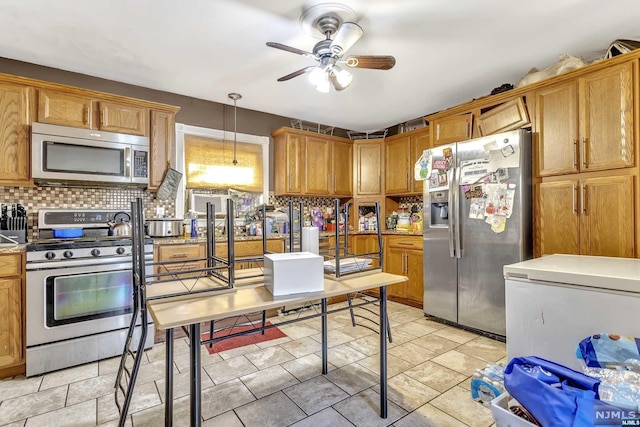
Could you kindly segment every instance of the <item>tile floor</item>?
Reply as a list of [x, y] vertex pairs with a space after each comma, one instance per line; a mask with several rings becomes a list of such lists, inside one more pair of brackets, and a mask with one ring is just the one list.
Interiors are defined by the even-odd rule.
[[[388, 419], [381, 419], [378, 414], [379, 396], [378, 335], [365, 327], [351, 327], [348, 310], [329, 317], [329, 351], [330, 373], [321, 376], [320, 319], [315, 319], [281, 327], [288, 337], [210, 355], [202, 348], [202, 413], [204, 426], [244, 427], [263, 426], [397, 426], [493, 426], [490, 410], [470, 398], [470, 377], [476, 369], [505, 358], [505, 344], [428, 320], [419, 309], [390, 302], [388, 308], [393, 340], [388, 349]], [[0, 425], [13, 427], [62, 426], [116, 426], [118, 413], [114, 403], [113, 385], [119, 357], [30, 378], [18, 377], [0, 381]], [[163, 426], [164, 370], [164, 344], [159, 344], [146, 352], [127, 420], [129, 426]], [[184, 338], [175, 343], [174, 380], [174, 426], [187, 426], [189, 421], [188, 345]], [[270, 318], [274, 324], [288, 317]]]

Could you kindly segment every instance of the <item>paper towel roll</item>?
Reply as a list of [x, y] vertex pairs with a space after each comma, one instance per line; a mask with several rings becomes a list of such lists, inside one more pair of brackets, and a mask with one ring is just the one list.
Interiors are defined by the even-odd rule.
[[319, 253], [319, 232], [318, 228], [314, 227], [302, 227], [302, 244], [301, 251], [305, 252], [309, 252], [318, 255]]

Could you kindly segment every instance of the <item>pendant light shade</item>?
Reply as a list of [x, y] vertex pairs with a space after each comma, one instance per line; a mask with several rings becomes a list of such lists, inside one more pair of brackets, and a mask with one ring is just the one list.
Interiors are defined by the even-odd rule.
[[236, 148], [237, 144], [237, 100], [241, 99], [242, 97], [240, 94], [236, 93], [230, 93], [229, 92], [228, 97], [234, 101], [234, 138], [233, 151], [234, 149], [233, 156], [233, 162], [231, 162], [235, 165], [238, 163], [237, 158]]

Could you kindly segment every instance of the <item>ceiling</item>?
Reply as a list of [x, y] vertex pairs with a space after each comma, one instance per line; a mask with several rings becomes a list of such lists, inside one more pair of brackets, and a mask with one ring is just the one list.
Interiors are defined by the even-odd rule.
[[589, 60], [603, 56], [610, 43], [617, 38], [640, 39], [640, 2], [633, 0], [604, 1], [600, 0], [338, 0], [355, 11], [365, 34], [348, 53], [358, 54], [394, 55], [398, 64], [389, 71], [353, 69], [354, 82], [343, 92], [318, 93], [304, 75], [285, 82], [276, 82], [278, 78], [306, 66], [316, 64], [314, 60], [265, 46], [265, 42], [278, 42], [310, 52], [317, 40], [303, 32], [299, 20], [304, 9], [324, 1], [312, 0], [116, 0], [105, 1], [69, 0], [0, 0], [0, 56], [232, 105], [226, 94], [234, 91], [243, 95], [237, 107], [256, 110], [357, 131], [373, 131], [441, 110], [484, 95], [504, 83], [516, 83], [531, 67], [543, 68], [556, 61], [563, 52], [582, 56]]

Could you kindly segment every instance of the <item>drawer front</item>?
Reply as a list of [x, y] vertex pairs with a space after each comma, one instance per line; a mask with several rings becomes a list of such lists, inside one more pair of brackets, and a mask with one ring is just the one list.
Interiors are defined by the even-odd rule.
[[205, 248], [204, 244], [187, 244], [183, 245], [163, 245], [158, 248], [158, 257], [157, 261], [172, 261], [184, 259], [186, 260], [191, 259], [205, 258]]
[[419, 250], [423, 250], [423, 240], [422, 236], [387, 236], [387, 245], [390, 247], [395, 247], [408, 249]]
[[21, 256], [14, 254], [8, 254], [6, 255], [0, 255], [0, 276], [6, 277], [13, 276], [19, 276], [21, 273]]
[[[262, 240], [256, 240], [254, 241], [236, 241], [234, 247], [234, 257], [259, 256], [263, 255], [263, 249]], [[283, 252], [283, 244], [282, 240], [267, 240], [267, 252]], [[227, 254], [227, 243], [216, 243], [216, 255], [225, 258]]]

